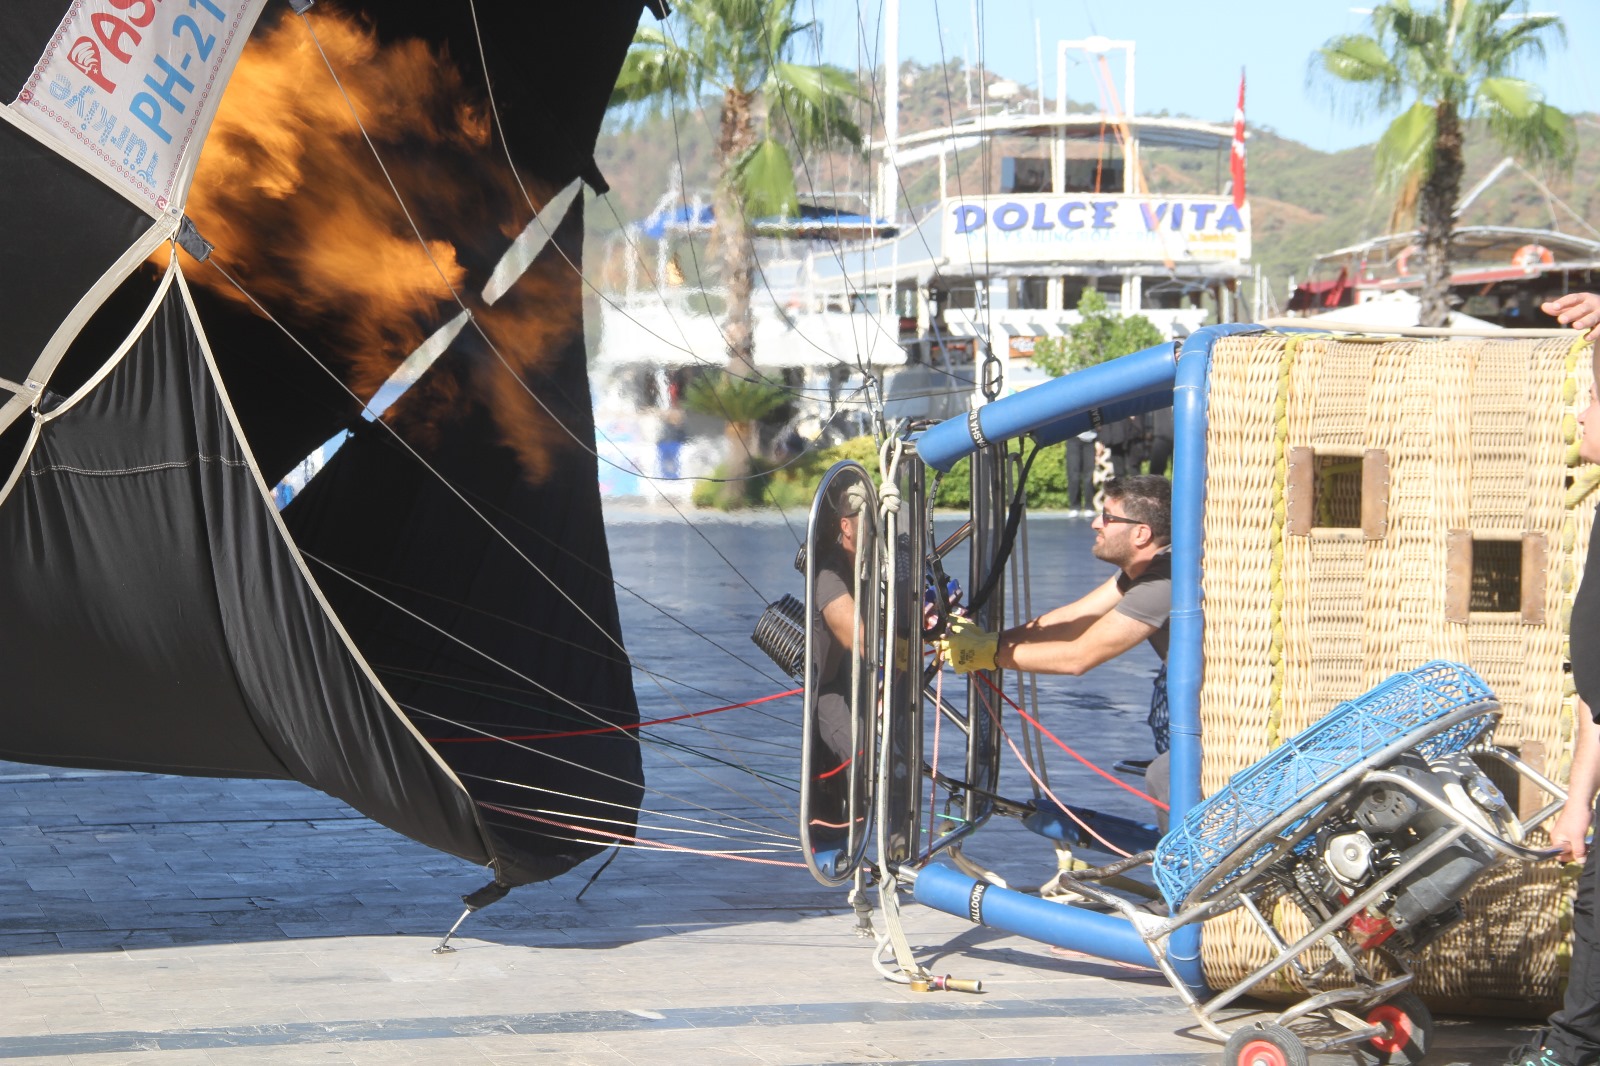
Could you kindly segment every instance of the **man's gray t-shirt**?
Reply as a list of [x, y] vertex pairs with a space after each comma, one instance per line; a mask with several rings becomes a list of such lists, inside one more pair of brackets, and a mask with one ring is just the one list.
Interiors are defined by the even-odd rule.
[[1118, 573], [1117, 588], [1123, 595], [1115, 610], [1130, 618], [1158, 628], [1147, 640], [1162, 661], [1166, 662], [1170, 630], [1169, 623], [1171, 604], [1171, 556], [1169, 551], [1163, 551], [1155, 557], [1139, 578], [1130, 580], [1125, 573]]

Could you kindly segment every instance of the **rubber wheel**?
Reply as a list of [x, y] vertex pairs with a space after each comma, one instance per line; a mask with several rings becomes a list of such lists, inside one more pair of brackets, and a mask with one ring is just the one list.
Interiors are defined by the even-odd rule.
[[1410, 993], [1402, 993], [1370, 1009], [1366, 1016], [1368, 1023], [1384, 1025], [1390, 1035], [1372, 1038], [1370, 1043], [1379, 1064], [1400, 1063], [1413, 1064], [1422, 1062], [1431, 1043], [1433, 1021], [1430, 1010], [1418, 997]]
[[1294, 1033], [1283, 1026], [1267, 1023], [1258, 1023], [1232, 1033], [1225, 1046], [1223, 1060], [1225, 1066], [1309, 1066], [1309, 1058], [1304, 1045]]

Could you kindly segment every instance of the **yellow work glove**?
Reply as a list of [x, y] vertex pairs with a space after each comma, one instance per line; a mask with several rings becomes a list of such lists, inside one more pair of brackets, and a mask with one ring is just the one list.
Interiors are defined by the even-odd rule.
[[949, 620], [945, 636], [935, 643], [941, 657], [950, 663], [958, 673], [995, 669], [999, 634], [987, 631], [970, 619], [954, 615]]

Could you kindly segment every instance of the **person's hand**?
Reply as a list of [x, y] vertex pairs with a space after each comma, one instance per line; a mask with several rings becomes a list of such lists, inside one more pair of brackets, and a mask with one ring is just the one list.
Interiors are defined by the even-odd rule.
[[1547, 314], [1555, 317], [1561, 325], [1584, 331], [1587, 340], [1600, 340], [1600, 294], [1586, 293], [1570, 293], [1542, 304], [1541, 309]]
[[1562, 809], [1550, 829], [1551, 846], [1563, 848], [1562, 859], [1569, 861], [1580, 861], [1584, 859], [1588, 850], [1585, 838], [1591, 823], [1592, 815], [1588, 805], [1570, 800]]
[[949, 662], [958, 673], [967, 673], [977, 670], [992, 670], [996, 668], [995, 658], [998, 645], [998, 634], [987, 631], [968, 618], [952, 616], [947, 627], [946, 635], [935, 643], [942, 658]]

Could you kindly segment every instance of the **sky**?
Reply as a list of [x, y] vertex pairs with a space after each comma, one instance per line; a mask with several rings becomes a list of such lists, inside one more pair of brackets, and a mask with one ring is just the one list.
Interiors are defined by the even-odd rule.
[[[991, 72], [1022, 84], [1030, 98], [1037, 98], [1036, 22], [1042, 46], [1046, 97], [1055, 98], [1056, 41], [1094, 36], [1136, 41], [1135, 106], [1140, 113], [1168, 112], [1231, 124], [1241, 67], [1247, 72], [1247, 120], [1319, 149], [1331, 152], [1376, 140], [1392, 116], [1337, 114], [1326, 94], [1306, 88], [1307, 64], [1314, 50], [1334, 36], [1363, 31], [1370, 25], [1362, 4], [1329, 0], [1098, 0], [900, 0], [900, 58], [930, 65], [941, 61], [977, 60], [974, 7], [982, 14], [982, 56]], [[1567, 44], [1518, 72], [1544, 87], [1549, 102], [1571, 112], [1600, 110], [1600, 0], [1536, 0], [1525, 10], [1560, 15], [1567, 26]], [[797, 0], [798, 12], [822, 25], [825, 59], [853, 69], [865, 47], [868, 66], [881, 62], [883, 0]], [[1093, 75], [1080, 63], [1069, 67], [1067, 96], [1079, 102], [1096, 104]]]

